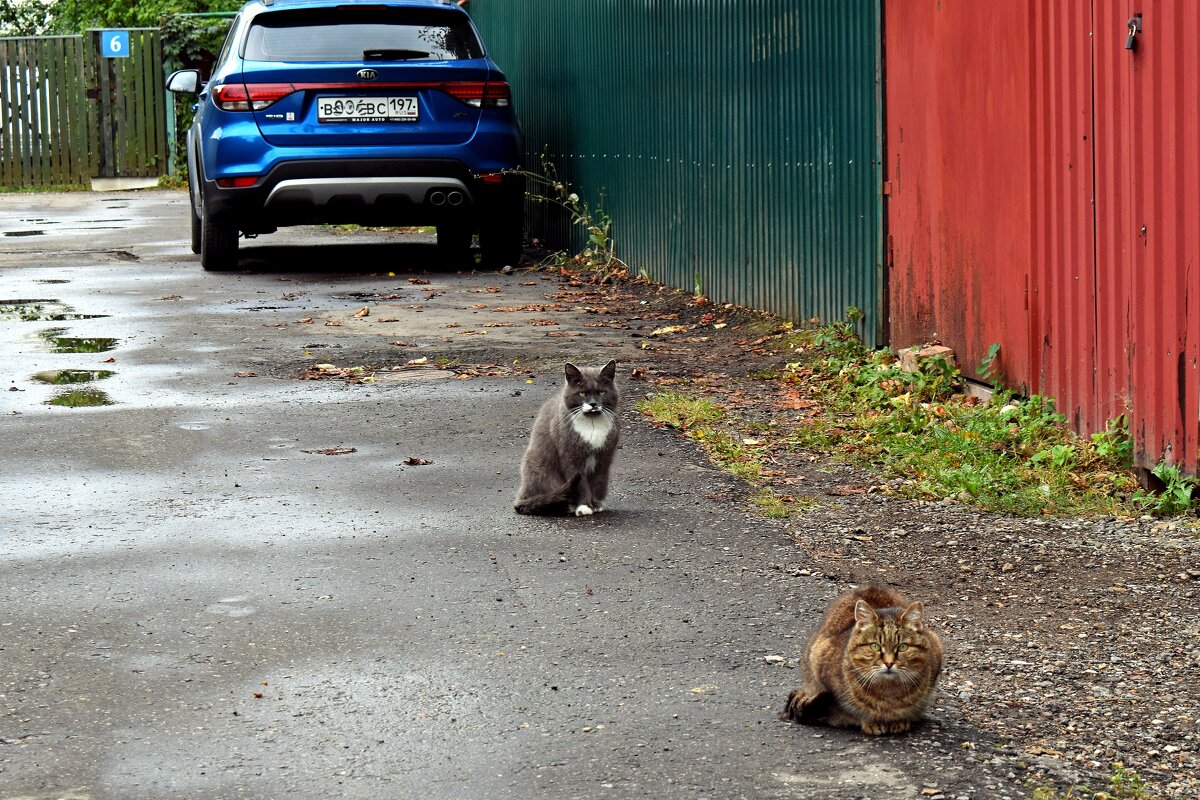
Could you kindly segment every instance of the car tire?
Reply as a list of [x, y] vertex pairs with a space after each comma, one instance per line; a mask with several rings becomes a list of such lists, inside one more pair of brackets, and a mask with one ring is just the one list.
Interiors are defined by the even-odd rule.
[[229, 270], [237, 266], [238, 255], [238, 228], [226, 222], [215, 221], [205, 214], [201, 219], [201, 241], [200, 258], [202, 267], [209, 271]]
[[450, 266], [456, 268], [467, 266], [471, 261], [470, 247], [473, 234], [471, 228], [460, 222], [438, 224], [436, 227], [437, 235], [437, 246], [440, 260]]
[[189, 190], [191, 233], [191, 251], [195, 254], [200, 254], [202, 249], [202, 220], [196, 208], [194, 195]]
[[508, 266], [516, 267], [522, 255], [524, 241], [523, 210], [519, 204], [514, 207], [499, 209], [492, 213], [482, 225], [480, 231], [481, 262], [483, 267], [489, 269], [498, 269]]

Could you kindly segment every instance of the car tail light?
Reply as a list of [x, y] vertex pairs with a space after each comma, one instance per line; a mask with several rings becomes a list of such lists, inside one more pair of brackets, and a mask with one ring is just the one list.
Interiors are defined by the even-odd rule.
[[445, 84], [442, 88], [449, 94], [467, 104], [475, 107], [494, 108], [509, 107], [511, 100], [510, 86], [505, 82], [492, 81], [494, 82], [466, 82]]
[[213, 97], [216, 105], [226, 111], [239, 111], [262, 110], [297, 90], [292, 84], [224, 84], [213, 89]]
[[243, 176], [245, 177], [223, 178], [216, 179], [216, 183], [223, 188], [243, 188], [253, 186], [258, 180], [258, 176]]

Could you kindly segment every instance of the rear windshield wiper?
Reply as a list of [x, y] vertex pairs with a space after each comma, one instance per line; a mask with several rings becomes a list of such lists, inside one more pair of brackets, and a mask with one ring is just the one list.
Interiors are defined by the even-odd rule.
[[394, 61], [413, 60], [427, 58], [430, 54], [428, 52], [405, 49], [378, 49], [363, 51], [363, 57], [364, 61]]

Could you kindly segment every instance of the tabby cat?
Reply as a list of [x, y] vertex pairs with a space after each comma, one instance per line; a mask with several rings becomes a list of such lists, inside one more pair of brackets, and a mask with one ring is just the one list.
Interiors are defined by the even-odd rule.
[[878, 586], [867, 586], [845, 593], [834, 600], [806, 646], [803, 668], [804, 686], [791, 692], [780, 718], [801, 723], [823, 723], [844, 727], [860, 727], [864, 733], [874, 735], [904, 732], [925, 714], [941, 669], [943, 653], [938, 635], [924, 626], [923, 603], [911, 603], [894, 590]]
[[521, 484], [514, 505], [517, 513], [528, 514], [564, 512], [578, 516], [590, 515], [602, 510], [602, 504], [607, 495], [610, 469], [619, 439], [617, 410], [619, 397], [615, 384], [616, 362], [611, 360], [602, 368], [579, 368], [569, 362], [564, 366], [565, 384], [560, 394], [545, 401], [534, 422], [530, 440], [521, 465]]

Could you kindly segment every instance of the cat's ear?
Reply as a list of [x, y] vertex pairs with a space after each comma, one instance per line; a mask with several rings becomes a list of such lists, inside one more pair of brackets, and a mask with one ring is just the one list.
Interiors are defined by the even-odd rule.
[[900, 615], [898, 619], [900, 626], [904, 627], [908, 627], [914, 630], [920, 631], [924, 620], [923, 603], [918, 601], [908, 606]]
[[854, 613], [856, 623], [860, 626], [866, 626], [874, 624], [878, 622], [879, 618], [876, 612], [866, 601], [859, 599], [856, 603]]
[[610, 360], [601, 370], [600, 375], [607, 380], [613, 380], [615, 376], [617, 364], [616, 360]]
[[564, 368], [564, 373], [568, 382], [576, 383], [582, 380], [582, 374], [578, 367], [568, 361]]

